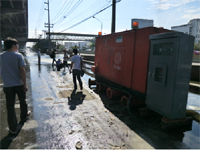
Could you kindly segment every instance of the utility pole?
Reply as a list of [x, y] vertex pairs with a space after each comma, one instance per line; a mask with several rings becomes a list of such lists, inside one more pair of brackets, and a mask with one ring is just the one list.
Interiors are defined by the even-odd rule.
[[35, 38], [37, 38], [37, 30], [35, 28]]
[[49, 4], [49, 0], [46, 0], [48, 1], [44, 3], [48, 5], [48, 9], [45, 8], [46, 11], [47, 9], [48, 13], [48, 23], [45, 23], [45, 27], [48, 27], [49, 39], [49, 51], [51, 51], [51, 45], [50, 32], [50, 27], [53, 28], [53, 24], [51, 27], [50, 24], [51, 26], [50, 21], [50, 15]]
[[46, 30], [42, 30], [44, 33], [44, 38], [45, 40], [45, 36]]
[[111, 29], [111, 33], [115, 33], [115, 22], [116, 18], [115, 20], [116, 12], [116, 0], [113, 0], [112, 3], [112, 22]]

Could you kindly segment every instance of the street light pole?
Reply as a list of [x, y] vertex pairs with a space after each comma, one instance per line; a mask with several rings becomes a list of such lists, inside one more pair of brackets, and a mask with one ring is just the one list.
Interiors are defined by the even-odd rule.
[[94, 18], [100, 22], [101, 24], [101, 34], [102, 32], [103, 25], [102, 21], [99, 20], [99, 19], [94, 16], [92, 17]]

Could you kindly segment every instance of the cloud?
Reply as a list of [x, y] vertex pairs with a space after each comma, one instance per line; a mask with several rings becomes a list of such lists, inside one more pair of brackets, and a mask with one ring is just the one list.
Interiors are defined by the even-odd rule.
[[187, 10], [184, 12], [188, 13], [191, 13], [200, 12], [200, 8], [196, 9]]
[[200, 8], [194, 9], [196, 8], [191, 8], [189, 9], [184, 11], [184, 13], [181, 18], [190, 19], [190, 20], [193, 19], [200, 18]]
[[190, 19], [190, 20], [199, 18], [200, 14], [200, 13], [196, 14], [185, 14], [180, 18]]
[[146, 0], [148, 1], [152, 4], [153, 4], [154, 7], [156, 7], [156, 9], [165, 10], [175, 7], [181, 7], [179, 6], [184, 5], [192, 2], [196, 2], [200, 1], [200, 0]]

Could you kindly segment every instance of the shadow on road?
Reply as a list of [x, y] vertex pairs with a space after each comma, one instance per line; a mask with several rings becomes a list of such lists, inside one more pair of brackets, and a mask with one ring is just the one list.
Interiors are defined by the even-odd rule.
[[10, 134], [10, 133], [0, 141], [0, 149], [8, 149], [13, 140], [17, 137], [21, 130], [24, 124], [25, 123], [21, 123], [21, 121], [18, 125], [17, 129], [17, 133], [14, 135]]
[[69, 109], [71, 110], [75, 110], [77, 105], [79, 105], [83, 103], [83, 101], [86, 96], [87, 95], [83, 94], [82, 90], [81, 92], [76, 92], [76, 90], [73, 90], [70, 97], [68, 97], [68, 105], [70, 105]]
[[[94, 89], [93, 91], [100, 96], [101, 99], [105, 107], [119, 119], [123, 122], [133, 131], [153, 147], [156, 148], [163, 148], [161, 149], [170, 148], [174, 148], [172, 149], [179, 148], [189, 148], [183, 143], [184, 133], [186, 131], [190, 131], [192, 127], [186, 128], [182, 128], [178, 129], [176, 128], [172, 130], [173, 129], [164, 131], [161, 127], [161, 118], [159, 114], [156, 114], [147, 118], [146, 119], [141, 117], [139, 112], [139, 108], [135, 107], [130, 107], [130, 110], [132, 114], [129, 113], [127, 108], [125, 109], [120, 110], [121, 103], [119, 101], [119, 103], [117, 102], [121, 99], [116, 98], [111, 100], [112, 99], [108, 99], [105, 93], [106, 92], [99, 92]], [[115, 105], [110, 105], [110, 104], [114, 104]]]

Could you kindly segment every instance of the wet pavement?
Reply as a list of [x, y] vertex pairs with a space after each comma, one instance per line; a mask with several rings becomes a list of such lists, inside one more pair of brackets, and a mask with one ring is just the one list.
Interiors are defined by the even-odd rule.
[[[1, 123], [1, 148], [18, 149], [60, 149], [74, 149], [78, 148], [87, 149], [136, 149], [179, 148], [190, 148], [195, 149], [200, 148], [199, 122], [193, 121], [192, 126], [188, 129], [183, 128], [167, 131], [163, 131], [159, 126], [159, 116], [145, 123], [138, 120], [132, 116], [128, 115], [126, 111], [109, 111], [107, 108], [108, 104], [114, 102], [107, 99], [105, 94], [96, 92], [95, 89], [89, 89], [87, 85], [88, 76], [86, 75], [82, 78], [84, 83], [84, 87], [83, 91], [79, 90], [73, 91], [72, 75], [67, 72], [57, 71], [51, 65], [51, 61], [52, 61], [48, 55], [42, 55], [40, 68], [37, 63], [37, 56], [34, 52], [29, 52], [26, 58], [28, 60], [26, 68], [27, 74], [27, 81], [29, 89], [27, 96], [27, 100], [29, 105], [29, 109], [32, 113], [29, 120], [25, 124], [21, 125], [20, 133], [14, 138], [9, 138], [6, 118], [5, 99], [2, 89], [2, 83], [0, 89], [0, 99], [1, 105], [0, 109]], [[200, 110], [199, 95], [189, 93], [188, 98], [188, 109], [195, 109], [198, 113]], [[18, 119], [19, 119], [19, 102], [15, 106]], [[62, 58], [62, 55], [57, 55], [57, 58]], [[90, 73], [89, 69], [86, 70]]]

